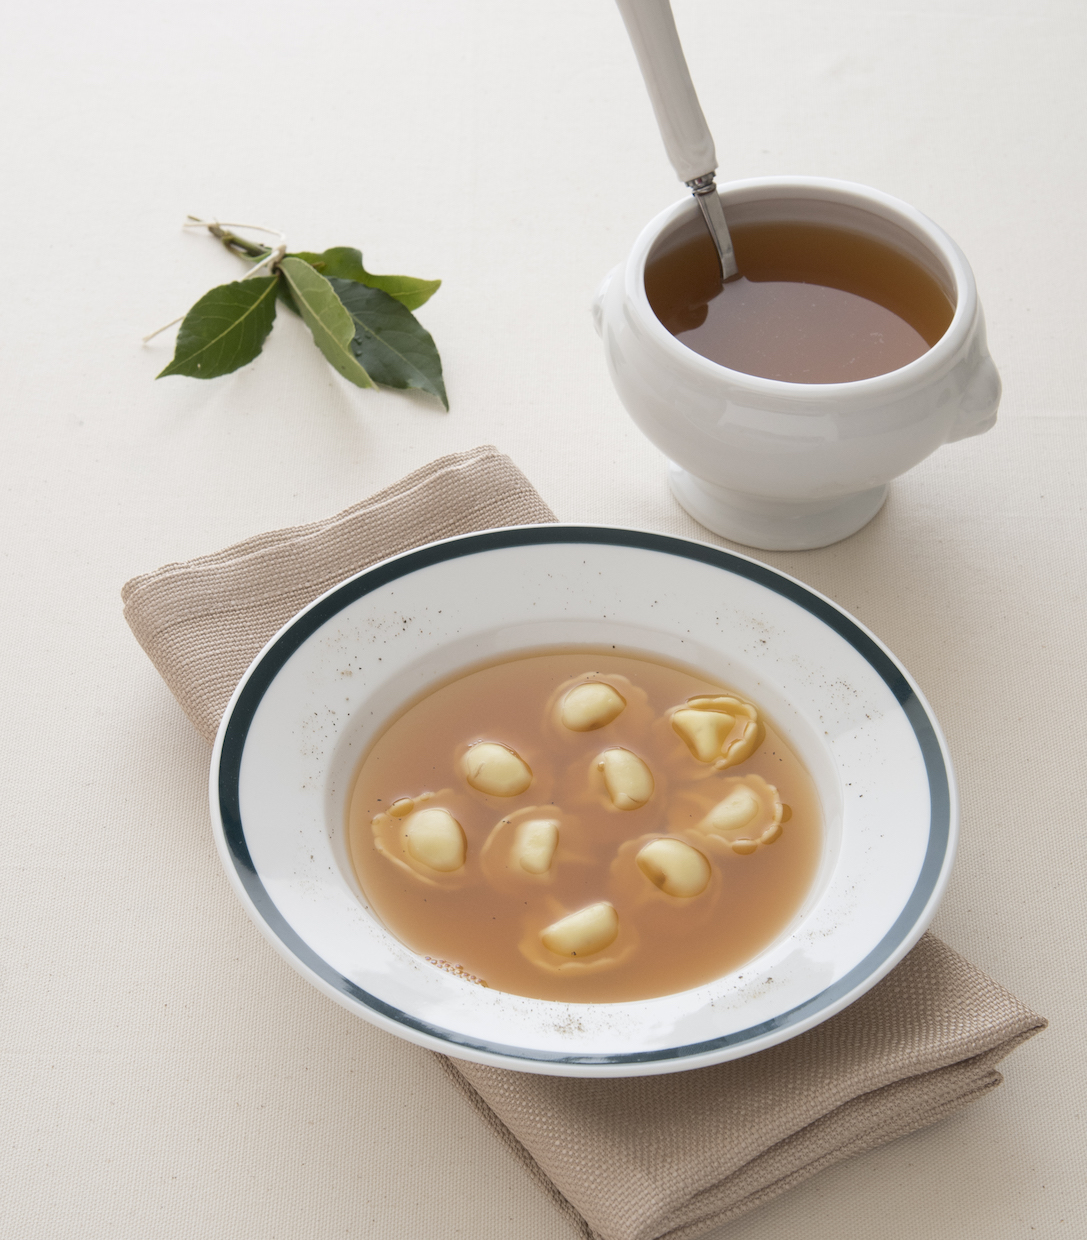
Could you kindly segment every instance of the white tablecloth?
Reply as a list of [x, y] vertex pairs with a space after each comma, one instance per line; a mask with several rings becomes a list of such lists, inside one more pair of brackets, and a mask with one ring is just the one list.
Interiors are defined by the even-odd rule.
[[[4, 609], [0, 1001], [0, 1234], [29, 1240], [86, 1237], [549, 1239], [573, 1235], [568, 1223], [440, 1074], [430, 1056], [354, 1019], [301, 981], [258, 936], [228, 888], [210, 840], [206, 790], [209, 755], [122, 623], [118, 590], [128, 576], [272, 528], [331, 514], [438, 454], [492, 441], [512, 455], [563, 519], [622, 523], [707, 538], [668, 495], [662, 459], [630, 424], [611, 389], [587, 308], [596, 285], [651, 216], [679, 195], [611, 0], [337, 2], [104, 0], [9, 9], [0, 46], [2, 472]], [[722, 162], [721, 178], [783, 172], [833, 175], [872, 184], [914, 203], [957, 238], [974, 266], [1006, 395], [995, 431], [942, 450], [893, 486], [886, 509], [862, 534], [824, 551], [763, 556], [850, 608], [902, 658], [934, 705], [957, 763], [965, 818], [960, 860], [934, 929], [1053, 1022], [1007, 1062], [1005, 1087], [945, 1123], [827, 1172], [722, 1231], [732, 1240], [1068, 1237], [1087, 1232], [1084, 893], [1085, 501], [1085, 9], [1076, 3], [990, 0], [903, 4], [676, 1], [676, 15]], [[350, 388], [317, 355], [302, 324], [283, 314], [257, 364], [221, 381], [152, 380], [171, 355], [172, 334], [141, 349], [140, 337], [243, 268], [210, 239], [178, 231], [187, 211], [281, 227], [295, 248], [360, 245], [371, 269], [443, 277], [444, 287], [419, 314], [441, 347], [452, 411], [422, 398]]]

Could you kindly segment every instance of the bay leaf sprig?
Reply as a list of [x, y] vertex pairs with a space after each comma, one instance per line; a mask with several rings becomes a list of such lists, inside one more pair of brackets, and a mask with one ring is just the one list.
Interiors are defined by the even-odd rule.
[[319, 350], [339, 374], [361, 388], [380, 386], [427, 391], [449, 409], [439, 354], [433, 339], [412, 313], [435, 293], [442, 282], [399, 275], [379, 275], [366, 270], [360, 250], [340, 245], [321, 252], [287, 252], [285, 243], [273, 248], [247, 239], [216, 222], [191, 219], [191, 226], [203, 226], [235, 254], [256, 263], [243, 279], [215, 287], [197, 301], [181, 321], [173, 359], [157, 378], [178, 374], [207, 380], [231, 373], [258, 357], [275, 322], [277, 302], [303, 317]]

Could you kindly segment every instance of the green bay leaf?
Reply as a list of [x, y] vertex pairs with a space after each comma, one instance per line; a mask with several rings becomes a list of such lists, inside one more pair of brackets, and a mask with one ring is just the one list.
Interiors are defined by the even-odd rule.
[[366, 286], [380, 289], [396, 299], [410, 311], [417, 309], [427, 301], [441, 286], [442, 280], [426, 280], [400, 275], [378, 275], [367, 271], [364, 266], [361, 251], [352, 247], [332, 247], [320, 253], [312, 252], [301, 252], [293, 256], [303, 259], [327, 278], [351, 280]]
[[432, 337], [402, 304], [384, 291], [350, 280], [332, 277], [329, 282], [354, 324], [355, 332], [351, 345], [353, 352], [375, 382], [395, 388], [415, 388], [436, 396], [445, 408], [449, 408], [443, 378], [440, 358]]
[[214, 288], [197, 301], [185, 317], [179, 330], [173, 360], [157, 377], [180, 375], [209, 379], [227, 374], [254, 360], [260, 353], [273, 324], [276, 311], [275, 292], [279, 277], [269, 276], [234, 282]]
[[281, 260], [280, 269], [288, 283], [293, 301], [313, 335], [315, 342], [331, 365], [348, 380], [360, 387], [373, 387], [373, 381], [351, 347], [357, 326], [328, 280], [303, 259], [291, 256]]
[[288, 282], [284, 279], [279, 280], [279, 286], [277, 290], [277, 299], [288, 309], [296, 315], [298, 315], [299, 311], [292, 296]]

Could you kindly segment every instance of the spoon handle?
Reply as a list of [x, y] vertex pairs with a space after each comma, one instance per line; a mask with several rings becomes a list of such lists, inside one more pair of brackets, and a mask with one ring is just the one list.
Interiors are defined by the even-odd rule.
[[714, 172], [717, 166], [714, 142], [698, 100], [677, 32], [669, 0], [616, 0], [628, 32], [646, 85], [668, 157], [681, 181], [686, 182]]
[[669, 0], [617, 0], [618, 7], [632, 43], [648, 92], [668, 157], [680, 179], [693, 190], [717, 249], [724, 279], [738, 273], [731, 241], [714, 182], [717, 161], [713, 139], [699, 103], [677, 32]]

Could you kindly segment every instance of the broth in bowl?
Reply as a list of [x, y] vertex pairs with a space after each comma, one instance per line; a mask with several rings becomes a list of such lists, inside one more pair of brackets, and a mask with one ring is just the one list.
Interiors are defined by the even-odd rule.
[[818, 794], [808, 770], [755, 702], [688, 669], [624, 651], [580, 648], [524, 654], [472, 670], [433, 689], [401, 713], [375, 740], [359, 764], [347, 807], [351, 862], [372, 911], [400, 941], [436, 966], [494, 989], [538, 999], [583, 1003], [622, 1002], [678, 993], [740, 968], [788, 929], [811, 888], [821, 859], [823, 832]]

